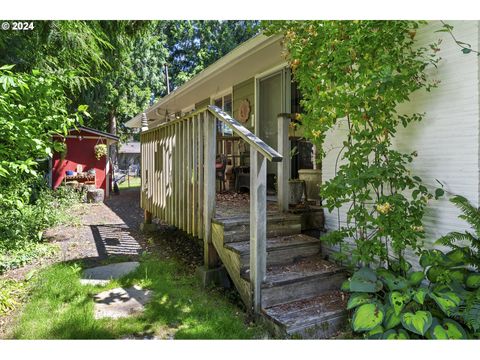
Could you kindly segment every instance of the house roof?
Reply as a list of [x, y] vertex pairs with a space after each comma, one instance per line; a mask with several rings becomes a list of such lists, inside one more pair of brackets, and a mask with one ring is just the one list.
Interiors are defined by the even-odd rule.
[[122, 144], [119, 149], [119, 153], [126, 153], [139, 154], [140, 152], [140, 142], [129, 142]]
[[99, 130], [84, 126], [77, 126], [77, 128], [71, 129], [70, 128], [69, 132], [76, 131], [82, 131], [87, 132], [103, 137], [108, 138], [115, 141], [119, 141], [119, 136], [118, 136], [105, 132]]
[[[230, 87], [285, 62], [282, 52], [281, 36], [268, 36], [260, 34], [241, 44], [236, 48], [196, 75], [191, 79], [158, 101], [146, 110], [147, 118], [151, 121], [159, 121], [165, 113], [175, 113], [193, 104], [197, 103]], [[141, 113], [124, 124], [130, 128], [141, 127]]]

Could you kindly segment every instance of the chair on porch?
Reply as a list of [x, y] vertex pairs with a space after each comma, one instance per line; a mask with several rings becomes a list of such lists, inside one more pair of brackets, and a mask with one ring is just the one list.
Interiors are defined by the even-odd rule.
[[220, 191], [225, 191], [225, 174], [227, 163], [227, 157], [225, 154], [221, 154], [216, 157], [215, 169], [216, 173], [216, 180], [220, 180]]

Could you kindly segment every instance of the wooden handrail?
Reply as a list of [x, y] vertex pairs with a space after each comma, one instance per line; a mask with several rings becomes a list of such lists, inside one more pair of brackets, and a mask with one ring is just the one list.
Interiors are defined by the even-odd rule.
[[270, 161], [275, 162], [281, 162], [283, 158], [278, 152], [264, 142], [236, 120], [218, 107], [210, 104], [207, 108], [215, 117], [230, 127], [233, 131], [250, 145], [263, 155]]

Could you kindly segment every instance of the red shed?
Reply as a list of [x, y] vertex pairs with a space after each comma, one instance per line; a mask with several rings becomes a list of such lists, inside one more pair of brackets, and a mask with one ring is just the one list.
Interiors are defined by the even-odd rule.
[[[104, 189], [106, 198], [109, 194], [110, 187], [108, 185], [112, 176], [112, 168], [110, 160], [110, 146], [118, 141], [119, 137], [105, 132], [82, 126], [80, 126], [76, 129], [71, 129], [66, 137], [57, 137], [58, 141], [66, 142], [66, 152], [62, 153], [54, 153], [53, 157], [52, 176], [52, 186], [55, 189], [67, 180], [74, 180], [80, 182], [87, 182], [91, 184], [95, 184], [97, 188]], [[107, 154], [97, 159], [96, 149], [99, 144], [106, 144]], [[71, 174], [67, 177], [67, 171]]]

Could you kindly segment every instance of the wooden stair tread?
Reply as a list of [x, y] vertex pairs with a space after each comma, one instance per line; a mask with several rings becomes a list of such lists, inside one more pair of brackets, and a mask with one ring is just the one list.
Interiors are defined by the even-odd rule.
[[275, 306], [261, 310], [268, 318], [284, 328], [287, 333], [293, 333], [298, 330], [317, 323], [346, 315], [346, 307], [347, 297], [342, 291], [331, 291], [324, 294], [309, 298]]
[[[320, 240], [316, 238], [307, 235], [301, 234], [295, 234], [293, 235], [280, 236], [267, 239], [267, 252], [270, 250], [284, 248], [301, 246], [308, 245], [320, 244]], [[240, 242], [235, 242], [227, 243], [223, 246], [239, 254], [244, 255], [249, 253], [250, 249], [250, 241], [242, 241]]]
[[[328, 277], [334, 274], [339, 273], [344, 271], [344, 268], [338, 266], [317, 256], [306, 258], [291, 264], [272, 266], [267, 267], [266, 279], [262, 287], [265, 288], [291, 283], [308, 278], [316, 277], [321, 278]], [[246, 267], [241, 274], [244, 279], [249, 281], [249, 268]]]
[[[229, 216], [225, 217], [219, 216], [215, 216], [212, 220], [212, 222], [225, 226], [248, 225], [250, 224], [250, 219], [249, 214], [241, 214], [237, 216]], [[267, 211], [267, 223], [270, 221], [283, 221], [288, 220], [292, 221], [296, 220], [301, 221], [301, 215], [288, 213], [284, 213], [276, 211]]]

